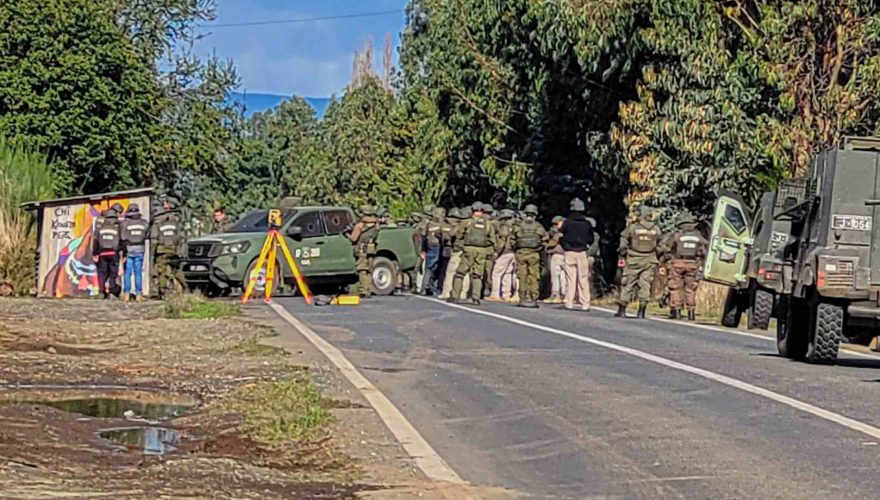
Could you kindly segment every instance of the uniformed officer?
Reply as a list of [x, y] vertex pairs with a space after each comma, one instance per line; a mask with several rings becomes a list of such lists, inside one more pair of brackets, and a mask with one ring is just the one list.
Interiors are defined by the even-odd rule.
[[639, 216], [637, 221], [628, 225], [622, 233], [619, 249], [619, 258], [618, 266], [623, 268], [623, 272], [617, 317], [626, 317], [626, 307], [636, 296], [639, 301], [638, 318], [644, 318], [651, 293], [651, 287], [658, 264], [658, 252], [662, 234], [661, 230], [652, 220], [653, 211], [648, 207], [643, 205], [639, 209]]
[[561, 244], [563, 235], [561, 231], [561, 228], [565, 218], [561, 216], [556, 216], [552, 219], [546, 247], [549, 259], [548, 259], [551, 287], [551, 292], [549, 297], [543, 301], [548, 304], [561, 304], [566, 293], [567, 289], [567, 281], [565, 269], [565, 261], [564, 256], [565, 252]]
[[[464, 248], [463, 239], [456, 237], [457, 232], [460, 225], [471, 216], [471, 210], [469, 206], [466, 208], [454, 208], [449, 211], [449, 221], [452, 227], [451, 240], [451, 255], [447, 267], [444, 279], [440, 298], [445, 300], [450, 298], [454, 282], [455, 274], [460, 264]], [[464, 276], [461, 294], [456, 298], [461, 299], [465, 299], [470, 289], [470, 274]]]
[[496, 255], [492, 271], [492, 282], [491, 293], [487, 300], [494, 301], [513, 301], [515, 294], [516, 268], [517, 264], [514, 242], [511, 237], [514, 227], [514, 210], [504, 209], [500, 211], [496, 226]]
[[120, 253], [120, 225], [117, 212], [111, 208], [102, 212], [100, 220], [96, 221], [96, 225], [93, 238], [93, 259], [96, 264], [98, 280], [98, 292], [106, 299], [112, 297], [119, 297], [120, 289], [118, 282], [118, 276]]
[[[483, 295], [486, 296], [493, 292], [492, 273], [494, 267], [497, 254], [494, 251], [489, 257], [483, 279]], [[495, 210], [492, 205], [484, 203], [483, 206], [483, 212], [486, 219], [488, 221], [492, 224], [496, 235], [496, 240], [499, 229], [499, 223], [495, 216]], [[498, 247], [497, 242], [493, 240], [493, 246]]]
[[494, 228], [490, 221], [486, 219], [482, 203], [476, 202], [472, 206], [473, 214], [472, 218], [465, 221], [459, 226], [455, 236], [462, 241], [463, 247], [461, 262], [456, 271], [450, 301], [458, 301], [461, 294], [465, 276], [469, 274], [471, 278], [471, 304], [479, 305], [483, 290], [484, 277], [494, 250], [495, 232]]
[[372, 293], [372, 261], [376, 254], [376, 242], [378, 238], [379, 230], [378, 220], [375, 214], [375, 209], [369, 206], [363, 206], [360, 211], [362, 215], [348, 236], [350, 241], [354, 244], [354, 253], [356, 260], [356, 267], [359, 279], [360, 293], [361, 297], [370, 297]]
[[523, 221], [516, 225], [511, 234], [516, 254], [516, 266], [519, 284], [520, 307], [538, 308], [537, 302], [540, 292], [540, 274], [541, 252], [548, 240], [548, 235], [545, 229], [536, 219], [538, 212], [537, 206], [529, 204], [525, 208]]
[[[435, 206], [430, 204], [423, 206], [423, 210], [419, 217], [419, 221], [415, 228], [417, 243], [416, 248], [420, 250], [423, 248], [424, 244], [421, 239], [425, 227], [432, 219]], [[422, 289], [425, 274], [426, 260], [426, 254], [421, 251], [419, 252], [420, 260], [416, 275], [415, 292], [420, 293]]]
[[695, 321], [696, 295], [699, 285], [699, 273], [707, 251], [708, 243], [699, 230], [695, 220], [689, 213], [683, 213], [678, 220], [674, 231], [665, 237], [661, 245], [661, 251], [669, 255], [669, 273], [668, 282], [671, 319], [680, 319], [680, 311], [683, 306], [687, 309], [687, 317], [689, 321]]
[[219, 206], [213, 210], [213, 216], [210, 229], [210, 234], [220, 234], [225, 232], [229, 226], [229, 220], [225, 208]]
[[436, 294], [438, 289], [441, 285], [437, 282], [439, 278], [439, 270], [443, 239], [443, 227], [446, 223], [446, 212], [444, 208], [440, 207], [435, 207], [430, 218], [421, 228], [422, 244], [421, 253], [425, 261], [425, 268], [424, 275], [419, 292], [422, 295], [432, 295]]
[[123, 289], [123, 302], [131, 299], [133, 294], [136, 301], [141, 302], [145, 299], [143, 292], [143, 267], [146, 250], [146, 242], [149, 236], [149, 223], [142, 218], [138, 205], [130, 204], [126, 212], [125, 220], [121, 224], [122, 253], [124, 258]]
[[157, 293], [160, 298], [164, 297], [168, 291], [183, 290], [183, 281], [179, 268], [180, 259], [178, 251], [182, 237], [182, 229], [179, 215], [176, 210], [176, 201], [171, 198], [166, 198], [159, 213], [153, 220], [150, 236], [151, 245], [155, 252], [155, 264], [157, 275]]

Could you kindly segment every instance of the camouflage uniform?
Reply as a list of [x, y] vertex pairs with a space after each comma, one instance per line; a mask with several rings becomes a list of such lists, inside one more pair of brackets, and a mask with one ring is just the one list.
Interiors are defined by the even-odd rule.
[[538, 210], [534, 205], [528, 205], [525, 209], [525, 219], [516, 226], [511, 234], [516, 252], [517, 273], [520, 285], [520, 305], [526, 307], [536, 307], [540, 292], [540, 273], [541, 251], [548, 240], [548, 234], [541, 224], [535, 220]]
[[180, 270], [180, 256], [178, 250], [181, 242], [182, 232], [180, 217], [174, 209], [174, 203], [168, 200], [165, 207], [152, 221], [150, 241], [155, 253], [155, 267], [157, 275], [157, 295], [163, 298], [168, 291], [182, 291], [184, 279]]
[[450, 300], [457, 301], [461, 294], [465, 276], [469, 274], [471, 278], [471, 302], [478, 305], [482, 296], [484, 279], [494, 251], [495, 232], [494, 227], [488, 219], [484, 216], [482, 203], [475, 203], [473, 207], [474, 214], [472, 218], [462, 223], [456, 232], [455, 237], [461, 240], [463, 245], [463, 251], [460, 263], [456, 271]]
[[372, 295], [372, 265], [376, 252], [376, 242], [379, 231], [379, 222], [372, 207], [361, 207], [361, 218], [355, 225], [348, 237], [354, 245], [354, 255], [356, 259], [356, 269], [358, 274], [360, 291], [361, 296], [368, 297]]
[[627, 226], [621, 236], [619, 253], [624, 262], [624, 266], [620, 292], [618, 316], [624, 317], [626, 307], [636, 296], [639, 301], [639, 308], [638, 317], [644, 318], [647, 306], [651, 296], [651, 289], [658, 263], [658, 249], [662, 234], [661, 230], [651, 219], [652, 213], [649, 208], [643, 206], [640, 210], [639, 220]]
[[670, 306], [670, 318], [679, 320], [679, 312], [682, 306], [686, 307], [689, 320], [695, 321], [696, 295], [699, 285], [699, 273], [704, 258], [707, 252], [708, 243], [699, 230], [693, 218], [685, 213], [679, 220], [674, 231], [665, 237], [661, 245], [662, 251], [670, 257], [668, 282]]

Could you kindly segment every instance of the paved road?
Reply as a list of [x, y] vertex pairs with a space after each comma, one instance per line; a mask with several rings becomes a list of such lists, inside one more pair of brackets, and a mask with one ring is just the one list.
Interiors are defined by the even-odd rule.
[[[475, 484], [501, 486], [541, 498], [878, 498], [880, 492], [880, 438], [853, 429], [795, 407], [700, 375], [709, 372], [797, 400], [871, 426], [880, 427], [880, 360], [844, 355], [839, 366], [810, 366], [777, 357], [772, 341], [652, 321], [618, 320], [603, 312], [575, 313], [548, 307], [535, 311], [488, 303], [480, 309], [503, 317], [489, 317], [414, 296], [373, 299], [358, 308], [307, 308], [299, 299], [281, 299], [282, 304], [338, 348], [404, 413], [417, 429], [463, 478]], [[509, 321], [513, 318], [598, 341], [598, 345]], [[633, 355], [627, 348], [672, 361], [672, 367]], [[696, 373], [680, 370], [680, 365], [695, 369]]]

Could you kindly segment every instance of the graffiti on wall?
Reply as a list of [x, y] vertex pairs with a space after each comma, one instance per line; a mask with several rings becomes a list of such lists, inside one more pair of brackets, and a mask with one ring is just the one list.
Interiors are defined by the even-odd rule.
[[[149, 207], [149, 197], [143, 197], [103, 200], [96, 203], [76, 203], [42, 207], [42, 217], [38, 287], [42, 295], [51, 297], [80, 296], [94, 296], [98, 294], [97, 268], [93, 258], [93, 234], [102, 212], [118, 202], [126, 210], [130, 204], [137, 203], [140, 208]], [[147, 267], [145, 274], [149, 272]]]

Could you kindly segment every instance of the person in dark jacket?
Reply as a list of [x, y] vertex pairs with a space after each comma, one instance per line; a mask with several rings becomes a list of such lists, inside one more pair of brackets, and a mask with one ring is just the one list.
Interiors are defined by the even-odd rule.
[[121, 224], [122, 251], [124, 259], [123, 292], [123, 301], [127, 301], [133, 298], [140, 303], [145, 300], [143, 292], [143, 266], [146, 249], [146, 243], [149, 237], [149, 223], [142, 218], [139, 208], [136, 204], [131, 204], [126, 211], [125, 219]]
[[571, 214], [563, 223], [560, 229], [562, 236], [561, 245], [564, 252], [564, 257], [567, 286], [564, 303], [566, 309], [573, 310], [576, 296], [581, 310], [588, 311], [591, 306], [591, 299], [590, 284], [591, 274], [588, 251], [593, 244], [595, 238], [593, 226], [585, 214], [585, 203], [576, 197], [570, 204]]
[[120, 253], [120, 225], [117, 212], [113, 208], [102, 211], [100, 219], [96, 223], [93, 235], [93, 259], [97, 266], [98, 286], [98, 292], [106, 299], [112, 297], [119, 297], [120, 289], [118, 282], [118, 277]]

